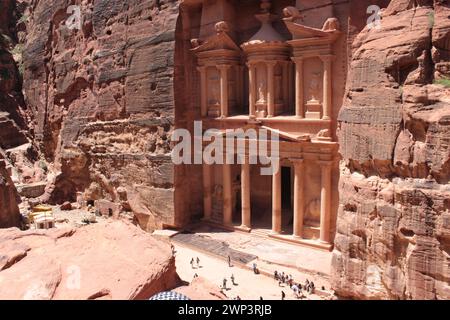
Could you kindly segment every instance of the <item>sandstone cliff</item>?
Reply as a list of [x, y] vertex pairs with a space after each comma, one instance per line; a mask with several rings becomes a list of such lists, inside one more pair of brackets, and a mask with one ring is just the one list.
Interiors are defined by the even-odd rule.
[[340, 202], [333, 260], [333, 287], [339, 295], [358, 298], [428, 299], [450, 299], [450, 139], [450, 89], [439, 83], [450, 76], [450, 5], [448, 1], [413, 1], [393, 0], [383, 14], [381, 29], [364, 29], [355, 40], [344, 105], [339, 116], [339, 127], [338, 131], [343, 159], [341, 167]]
[[0, 228], [18, 227], [20, 223], [20, 215], [17, 201], [18, 197], [17, 191], [10, 177], [10, 175], [6, 167], [6, 163], [0, 153]]
[[[170, 155], [170, 134], [174, 124], [174, 92], [173, 87], [175, 43], [175, 32], [178, 14], [178, 2], [174, 0], [148, 1], [103, 0], [97, 1], [40, 0], [32, 2], [28, 8], [27, 33], [24, 51], [24, 90], [28, 107], [33, 111], [35, 141], [49, 169], [48, 182], [45, 194], [40, 197], [40, 202], [61, 203], [67, 201], [76, 201], [78, 196], [87, 201], [106, 199], [121, 206], [123, 210], [132, 210], [141, 226], [148, 230], [167, 225], [174, 225], [174, 175]], [[79, 11], [66, 12], [71, 4], [78, 5]]]

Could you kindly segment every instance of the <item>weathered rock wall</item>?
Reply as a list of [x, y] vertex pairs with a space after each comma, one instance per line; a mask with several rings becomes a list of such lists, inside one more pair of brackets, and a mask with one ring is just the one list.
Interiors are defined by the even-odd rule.
[[393, 0], [383, 14], [381, 29], [363, 30], [355, 40], [344, 105], [339, 116], [339, 127], [338, 131], [343, 159], [341, 166], [340, 202], [333, 260], [333, 287], [339, 295], [357, 298], [434, 299], [450, 299], [450, 190], [449, 186], [450, 170], [450, 115], [449, 111], [450, 89], [440, 84], [438, 80], [449, 76], [450, 3], [446, 1], [401, 1]]
[[21, 61], [23, 45], [20, 43], [19, 34], [21, 23], [19, 19], [21, 12], [18, 4], [12, 0], [0, 1], [0, 129], [0, 148], [6, 149], [15, 147], [23, 144], [27, 142], [28, 130], [28, 118], [21, 90], [22, 88], [21, 84], [22, 80], [18, 65]]
[[[77, 194], [87, 200], [107, 199], [122, 204], [123, 208], [134, 211], [142, 227], [149, 230], [164, 225], [175, 225], [174, 174], [170, 156], [170, 134], [174, 127], [175, 105], [173, 84], [175, 47], [175, 32], [178, 15], [178, 1], [172, 0], [157, 1], [143, 0], [106, 0], [96, 1], [41, 0], [35, 1], [30, 9], [27, 27], [29, 31], [24, 52], [25, 69], [24, 86], [28, 106], [33, 110], [35, 139], [46, 159], [51, 164], [49, 168], [54, 175], [41, 201], [56, 203], [76, 200]], [[77, 21], [76, 11], [66, 12], [72, 4], [78, 6], [81, 19], [81, 29], [73, 28]], [[75, 24], [66, 24], [73, 16]]]
[[20, 216], [17, 199], [18, 198], [17, 191], [12, 181], [9, 173], [6, 167], [6, 163], [4, 159], [0, 153], [0, 228], [18, 227], [20, 223]]

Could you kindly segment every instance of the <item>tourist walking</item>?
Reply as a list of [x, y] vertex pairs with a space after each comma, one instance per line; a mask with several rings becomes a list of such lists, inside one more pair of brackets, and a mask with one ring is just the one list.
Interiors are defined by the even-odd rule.
[[192, 258], [190, 262], [192, 270], [193, 268], [194, 270], [194, 258]]
[[258, 274], [257, 264], [255, 263], [253, 263], [253, 272], [256, 274]]
[[225, 277], [223, 280], [223, 289], [225, 289], [226, 291], [227, 287], [226, 284], [227, 286], [227, 280]]
[[285, 300], [286, 295], [285, 295], [284, 291], [281, 291], [281, 294], [282, 300]]
[[231, 257], [229, 254], [227, 260], [228, 258], [228, 266], [231, 267], [232, 267], [231, 262]]
[[200, 267], [200, 260], [198, 256], [196, 259], [197, 265], [197, 267]]
[[230, 278], [232, 282], [232, 283], [235, 287], [237, 284], [235, 282], [235, 278], [233, 273]]

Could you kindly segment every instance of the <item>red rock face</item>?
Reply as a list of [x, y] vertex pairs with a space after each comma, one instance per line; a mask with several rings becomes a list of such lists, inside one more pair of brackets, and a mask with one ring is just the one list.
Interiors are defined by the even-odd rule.
[[5, 0], [0, 3], [0, 129], [0, 148], [6, 149], [16, 147], [27, 142], [28, 120], [26, 109], [21, 91], [21, 76], [17, 67], [16, 61], [21, 59], [22, 46], [18, 41], [18, 35], [16, 25], [18, 24], [17, 17], [19, 10], [13, 0]]
[[10, 175], [6, 168], [6, 164], [3, 158], [0, 153], [0, 228], [4, 228], [15, 227], [19, 226], [20, 220], [20, 215], [17, 200], [18, 196], [17, 191], [10, 177]]
[[450, 299], [449, 253], [450, 245], [450, 189], [448, 184], [450, 176], [449, 121], [450, 89], [434, 83], [440, 77], [448, 75], [443, 67], [437, 66], [449, 64], [449, 47], [450, 5], [445, 1], [422, 1], [418, 7], [416, 1], [398, 1], [394, 0], [384, 12], [381, 29], [363, 30], [354, 43], [354, 51], [348, 80], [346, 101], [339, 117], [339, 134], [343, 159], [341, 167], [340, 192], [340, 203], [333, 261], [334, 288], [339, 295], [358, 298]]
[[51, 170], [54, 174], [41, 201], [55, 203], [76, 200], [77, 192], [83, 193], [84, 201], [106, 199], [133, 210], [142, 227], [149, 230], [168, 225], [175, 225], [174, 210], [174, 174], [170, 154], [170, 134], [174, 126], [175, 102], [173, 85], [176, 27], [178, 15], [178, 1], [167, 1], [126, 0], [76, 1], [81, 13], [81, 30], [71, 29], [66, 24], [71, 15], [66, 10], [74, 1], [39, 0], [30, 11], [27, 40], [25, 48], [25, 72], [24, 87], [28, 104], [34, 113], [34, 127], [36, 142], [48, 162], [52, 163]]
[[36, 299], [41, 300], [52, 299], [57, 300], [62, 299], [66, 300], [107, 299], [122, 300], [147, 299], [159, 292], [169, 290], [179, 285], [179, 279], [176, 273], [175, 262], [169, 244], [156, 239], [133, 225], [119, 220], [111, 223], [92, 225], [78, 229], [55, 229], [47, 231], [30, 231], [22, 232], [16, 229], [0, 230], [0, 277], [2, 281], [0, 288], [0, 299]]

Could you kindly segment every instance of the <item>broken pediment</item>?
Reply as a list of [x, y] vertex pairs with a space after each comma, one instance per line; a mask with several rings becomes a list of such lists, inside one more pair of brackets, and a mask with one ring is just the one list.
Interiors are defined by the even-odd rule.
[[339, 29], [340, 27], [339, 21], [335, 18], [330, 18], [326, 20], [322, 29], [315, 28], [303, 25], [297, 22], [299, 20], [293, 19], [291, 17], [287, 17], [283, 20], [286, 26], [292, 35], [294, 40], [308, 40], [310, 41], [315, 40], [319, 42], [326, 42], [333, 43], [341, 33]]
[[234, 51], [239, 52], [240, 48], [228, 34], [229, 29], [227, 23], [222, 21], [216, 24], [215, 29], [216, 27], [216, 34], [210, 37], [202, 43], [197, 39], [190, 40], [193, 45], [195, 47], [190, 50], [198, 54], [203, 52], [220, 51]]
[[[305, 26], [301, 24], [286, 20], [283, 21], [291, 34], [294, 40], [305, 39], [310, 39], [325, 40], [334, 41], [340, 35], [340, 31], [336, 29], [318, 29]], [[331, 25], [331, 20], [329, 21], [327, 20], [326, 24]]]

